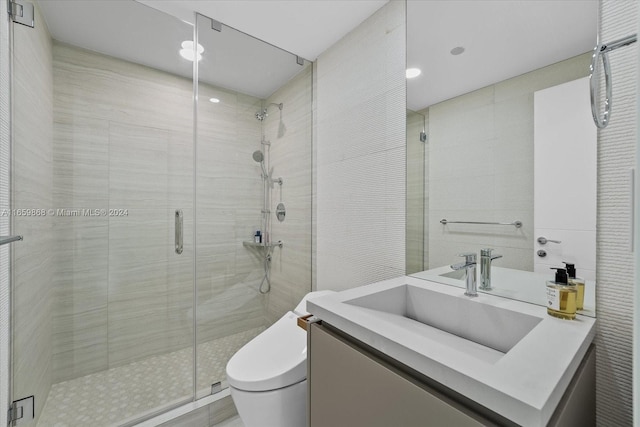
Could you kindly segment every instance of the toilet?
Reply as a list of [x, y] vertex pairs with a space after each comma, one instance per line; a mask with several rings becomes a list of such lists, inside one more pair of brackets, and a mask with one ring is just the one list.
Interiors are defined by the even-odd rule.
[[246, 427], [302, 427], [306, 425], [307, 400], [306, 362], [307, 356], [307, 333], [297, 325], [297, 318], [307, 314], [306, 301], [330, 293], [334, 291], [316, 291], [306, 295], [293, 311], [289, 311], [271, 326], [237, 351], [227, 364], [226, 371], [231, 394], [239, 415]]

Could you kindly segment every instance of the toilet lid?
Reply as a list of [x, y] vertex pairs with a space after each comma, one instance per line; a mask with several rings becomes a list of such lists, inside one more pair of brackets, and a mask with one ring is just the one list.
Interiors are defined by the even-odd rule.
[[228, 383], [234, 388], [247, 391], [265, 391], [279, 389], [303, 381], [306, 377], [307, 338], [304, 330], [297, 326], [297, 315], [290, 311], [270, 327], [241, 348], [229, 361], [226, 368]]

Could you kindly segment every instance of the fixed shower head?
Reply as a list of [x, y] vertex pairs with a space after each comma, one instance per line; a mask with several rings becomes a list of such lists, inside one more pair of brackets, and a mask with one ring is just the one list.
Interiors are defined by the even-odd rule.
[[262, 151], [258, 150], [256, 150], [253, 154], [253, 160], [259, 163], [260, 163], [264, 161], [264, 155]]
[[255, 113], [255, 116], [257, 120], [262, 121], [267, 117], [268, 117], [268, 108], [273, 105], [277, 106], [280, 111], [282, 111], [283, 107], [283, 103], [271, 103], [265, 108], [264, 108], [260, 111]]

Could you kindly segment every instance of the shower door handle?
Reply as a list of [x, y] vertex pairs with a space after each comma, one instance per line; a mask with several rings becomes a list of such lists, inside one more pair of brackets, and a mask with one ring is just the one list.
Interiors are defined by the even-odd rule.
[[181, 209], [177, 209], [175, 212], [175, 252], [178, 254], [182, 254], [183, 250], [183, 213]]

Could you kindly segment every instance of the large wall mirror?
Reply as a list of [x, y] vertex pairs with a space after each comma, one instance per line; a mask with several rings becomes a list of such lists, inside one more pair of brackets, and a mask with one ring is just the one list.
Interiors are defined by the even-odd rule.
[[553, 267], [564, 267], [563, 262], [575, 264], [578, 276], [587, 280], [583, 314], [595, 315], [597, 131], [591, 119], [589, 96], [589, 78], [592, 50], [596, 44], [598, 7], [597, 1], [418, 1], [408, 0], [407, 5], [407, 68], [419, 68], [422, 74], [407, 81], [407, 275], [464, 287], [464, 271], [453, 271], [450, 266], [461, 261], [459, 253], [477, 253], [478, 272], [480, 276], [481, 250], [491, 248], [491, 293], [546, 306], [545, 281], [554, 279]]

